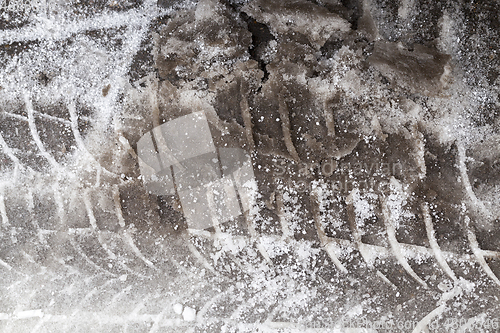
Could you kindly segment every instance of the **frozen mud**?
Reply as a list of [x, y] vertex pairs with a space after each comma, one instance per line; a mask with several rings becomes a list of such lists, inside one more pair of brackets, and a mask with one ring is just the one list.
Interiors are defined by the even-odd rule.
[[500, 328], [500, 198], [499, 3], [487, 2], [405, 0], [175, 1], [146, 1], [44, 2], [0, 1], [0, 294], [0, 332], [498, 332]]

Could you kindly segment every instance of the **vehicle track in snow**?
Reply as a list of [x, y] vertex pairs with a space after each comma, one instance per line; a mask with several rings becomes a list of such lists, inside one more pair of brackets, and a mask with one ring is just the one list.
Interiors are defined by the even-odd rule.
[[[481, 200], [495, 184], [495, 153], [485, 158], [480, 145], [462, 140], [460, 129], [445, 142], [438, 136], [449, 120], [438, 112], [467, 88], [457, 80], [436, 97], [425, 88], [441, 83], [442, 74], [420, 79], [419, 72], [392, 65], [381, 50], [394, 46], [371, 40], [369, 29], [352, 32], [334, 10], [305, 2], [291, 9], [292, 25], [273, 21], [266, 12], [285, 8], [230, 5], [206, 0], [198, 13], [194, 3], [168, 8], [146, 1], [120, 10], [106, 9], [74, 19], [52, 16], [0, 33], [4, 49], [0, 135], [2, 179], [0, 189], [1, 238], [0, 267], [2, 271], [0, 325], [3, 331], [222, 331], [302, 331], [306, 327], [332, 328], [349, 318], [372, 320], [404, 320], [423, 327], [437, 320], [437, 333], [455, 328], [446, 327], [447, 318], [499, 318], [500, 252], [496, 238], [500, 231], [495, 205]], [[148, 194], [141, 180], [136, 151], [139, 138], [158, 125], [194, 111], [205, 111], [215, 142], [245, 149], [251, 153], [259, 192], [258, 207], [235, 220], [207, 230], [189, 230], [176, 198]], [[404, 65], [418, 63], [447, 72], [444, 53], [416, 47], [414, 51], [402, 50], [398, 58]], [[301, 10], [313, 13], [315, 20], [339, 31], [308, 31], [300, 23]], [[195, 321], [188, 321], [172, 309], [178, 303], [197, 310]], [[481, 126], [472, 127], [464, 120], [464, 128], [490, 133]], [[256, 28], [269, 31], [261, 43]], [[350, 21], [356, 14], [341, 14]], [[492, 167], [476, 171], [488, 162]], [[407, 78], [398, 80], [398, 70]]]

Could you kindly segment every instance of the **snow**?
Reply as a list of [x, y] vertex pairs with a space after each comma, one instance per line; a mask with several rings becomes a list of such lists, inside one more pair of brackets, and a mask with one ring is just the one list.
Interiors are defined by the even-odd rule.
[[[469, 63], [496, 56], [486, 48], [485, 36], [466, 36], [464, 16], [448, 7], [436, 23], [439, 31], [431, 43], [411, 42], [411, 27], [419, 20], [415, 1], [403, 0], [394, 11], [395, 30], [375, 2], [361, 10], [365, 21], [378, 27], [372, 31], [360, 22], [356, 31], [351, 24], [353, 17], [338, 1], [230, 1], [202, 0], [167, 9], [157, 5], [163, 1], [145, 1], [128, 9], [71, 16], [66, 14], [73, 2], [46, 16], [36, 12], [19, 28], [0, 31], [1, 49], [21, 44], [22, 50], [1, 53], [0, 206], [2, 245], [0, 265], [6, 280], [0, 284], [7, 305], [0, 318], [12, 330], [48, 330], [45, 326], [89, 323], [90, 328], [119, 325], [118, 331], [137, 324], [158, 331], [165, 327], [175, 330], [305, 331], [317, 322], [338, 324], [343, 317], [356, 318], [397, 318], [401, 316], [416, 321], [415, 333], [465, 307], [466, 316], [489, 316], [499, 309], [479, 310], [498, 296], [498, 271], [490, 260], [498, 257], [498, 247], [488, 236], [498, 233], [500, 185], [493, 171], [499, 160], [498, 107], [498, 78], [489, 84], [485, 74], [472, 74]], [[163, 148], [190, 151], [190, 158], [207, 149], [214, 153], [208, 161], [221, 163], [221, 148], [246, 150], [249, 156], [229, 178], [188, 203], [185, 196], [174, 198], [167, 196], [182, 188], [180, 181], [147, 193], [144, 183], [166, 180], [156, 173], [170, 165], [165, 154], [153, 166], [141, 152], [144, 147], [153, 155], [157, 129], [179, 133]], [[392, 159], [412, 165], [397, 176], [377, 170], [352, 170], [357, 163], [380, 165]], [[325, 161], [336, 166], [347, 165], [352, 188], [334, 189], [342, 168], [324, 172]], [[266, 25], [273, 37], [260, 46], [248, 27], [253, 21]], [[219, 222], [188, 214], [200, 208], [201, 199], [206, 199], [208, 209], [221, 215]], [[483, 54], [467, 54], [463, 49], [466, 42], [485, 49]], [[203, 128], [181, 120], [203, 114]], [[287, 173], [271, 174], [278, 157]], [[382, 186], [367, 191], [360, 186], [368, 180]], [[222, 192], [231, 198], [231, 207], [222, 205]], [[130, 73], [141, 70], [148, 72], [135, 81]], [[209, 175], [200, 169], [194, 177], [197, 181]], [[40, 319], [34, 328], [22, 319]], [[62, 139], [65, 130], [72, 139]]]
[[183, 310], [182, 312], [182, 316], [185, 321], [189, 321], [190, 322], [196, 320], [196, 310], [190, 307], [186, 306]]
[[183, 305], [178, 303], [177, 303], [173, 305], [173, 309], [175, 313], [179, 315], [183, 314]]

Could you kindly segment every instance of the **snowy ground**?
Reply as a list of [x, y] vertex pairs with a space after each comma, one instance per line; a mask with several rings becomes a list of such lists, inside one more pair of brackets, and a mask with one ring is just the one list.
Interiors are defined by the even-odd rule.
[[[493, 0], [484, 2], [407, 0], [183, 1], [0, 1], [0, 302], [0, 332], [500, 332], [500, 197], [499, 4]], [[206, 186], [204, 191], [185, 190], [183, 184]]]

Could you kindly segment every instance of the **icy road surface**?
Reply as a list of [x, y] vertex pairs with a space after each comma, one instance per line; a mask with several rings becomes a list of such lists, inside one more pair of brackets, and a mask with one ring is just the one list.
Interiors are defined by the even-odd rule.
[[0, 332], [500, 332], [500, 22], [498, 1], [348, 0], [53, 1], [4, 0], [0, 2], [0, 304]]

